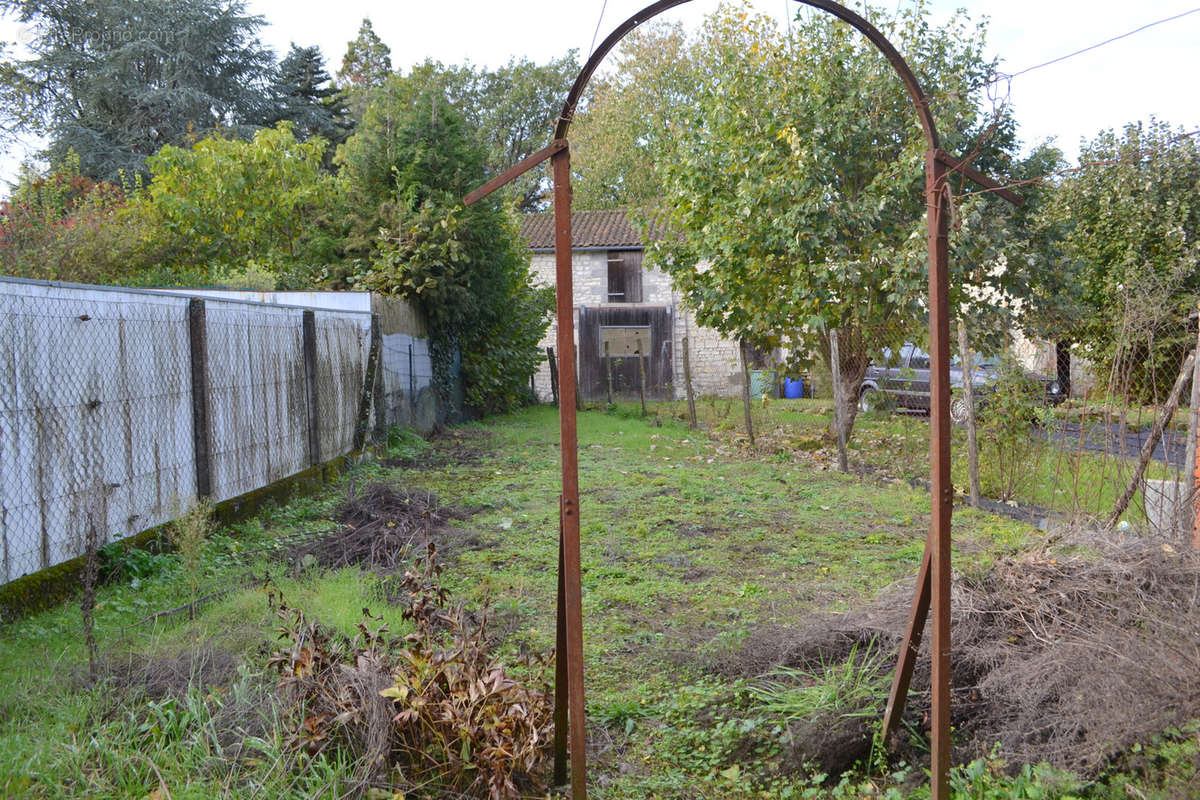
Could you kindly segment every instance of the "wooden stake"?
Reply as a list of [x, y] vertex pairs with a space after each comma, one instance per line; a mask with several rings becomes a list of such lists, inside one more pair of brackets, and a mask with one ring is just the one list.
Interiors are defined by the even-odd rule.
[[839, 470], [844, 473], [848, 473], [848, 463], [845, 433], [842, 416], [842, 411], [844, 396], [844, 390], [842, 386], [840, 366], [840, 355], [838, 337], [838, 331], [835, 329], [830, 331], [830, 358], [833, 387], [834, 421], [837, 440]]
[[605, 384], [607, 405], [611, 406], [613, 403], [612, 382], [610, 352], [610, 342], [604, 341], [604, 368]]
[[689, 424], [692, 429], [697, 428], [697, 422], [694, 395], [691, 376], [689, 337], [684, 336], [682, 340], [683, 354], [684, 375], [689, 415]]
[[979, 506], [981, 495], [979, 468], [976, 411], [973, 380], [974, 361], [968, 343], [968, 334], [965, 319], [960, 319], [958, 325], [958, 340], [960, 361], [963, 379], [963, 396], [967, 406], [966, 424], [970, 503], [974, 508]]
[[642, 341], [639, 337], [636, 341], [636, 345], [638, 353], [639, 383], [639, 390], [641, 405], [641, 415], [645, 417], [647, 412], [646, 407], [645, 384], [646, 380], [645, 373], [645, 356], [642, 346]]

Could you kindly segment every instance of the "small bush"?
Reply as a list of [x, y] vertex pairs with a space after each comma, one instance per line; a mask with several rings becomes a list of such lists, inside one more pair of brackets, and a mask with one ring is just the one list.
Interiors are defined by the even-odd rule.
[[426, 556], [402, 578], [407, 597], [403, 617], [414, 625], [414, 631], [401, 639], [392, 636], [382, 624], [374, 626], [367, 609], [353, 641], [305, 618], [303, 612], [280, 603], [281, 635], [289, 644], [269, 660], [280, 676], [280, 688], [295, 711], [291, 745], [314, 755], [330, 749], [348, 751], [357, 764], [356, 780], [362, 787], [382, 785], [435, 797], [451, 793], [493, 800], [539, 795], [545, 791], [546, 762], [552, 743], [551, 693], [545, 683], [545, 659], [528, 662], [528, 680], [514, 680], [491, 651], [483, 619], [476, 621], [460, 607], [451, 606], [440, 577], [442, 570], [431, 543]]
[[992, 391], [987, 394], [986, 408], [981, 411], [980, 432], [983, 445], [990, 451], [988, 457], [982, 460], [984, 469], [981, 475], [984, 494], [1002, 500], [1008, 500], [1020, 494], [1024, 494], [1038, 474], [1038, 463], [1042, 454], [1042, 442], [1031, 434], [1031, 424], [1045, 413], [1041, 386], [1021, 370], [1013, 359], [1005, 359], [1001, 365], [998, 378]]

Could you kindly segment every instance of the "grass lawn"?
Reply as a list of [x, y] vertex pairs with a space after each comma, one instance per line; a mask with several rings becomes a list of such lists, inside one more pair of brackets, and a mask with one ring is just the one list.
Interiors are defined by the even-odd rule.
[[[713, 404], [714, 438], [686, 428], [675, 405], [662, 405], [646, 420], [623, 408], [579, 415], [584, 617], [592, 796], [607, 798], [693, 798], [922, 796], [920, 766], [887, 765], [878, 757], [838, 783], [786, 764], [787, 719], [806, 704], [835, 702], [842, 689], [883, 700], [887, 671], [858, 679], [834, 665], [783, 684], [762, 684], [752, 650], [756, 638], [826, 613], [861, 607], [891, 584], [913, 578], [929, 520], [929, 495], [910, 487], [900, 469], [857, 476], [836, 473], [816, 439], [824, 419], [816, 405], [779, 403], [758, 412], [762, 426], [790, 445], [755, 455], [740, 448]], [[346, 758], [329, 753], [300, 761], [290, 753], [266, 661], [275, 645], [276, 615], [268, 605], [268, 591], [283, 594], [288, 604], [352, 636], [366, 606], [396, 633], [409, 628], [378, 582], [354, 568], [293, 570], [279, 560], [291, 543], [334, 528], [334, 509], [370, 482], [432, 492], [445, 505], [463, 509], [443, 578], [455, 601], [476, 609], [489, 607], [505, 658], [553, 647], [557, 548], [558, 447], [556, 409], [541, 407], [457, 429], [434, 444], [399, 436], [384, 461], [366, 460], [331, 488], [217, 532], [206, 545], [197, 595], [227, 591], [203, 604], [193, 621], [184, 612], [146, 619], [189, 600], [189, 583], [175, 555], [123, 560], [124, 571], [99, 590], [95, 624], [104, 681], [88, 689], [87, 654], [75, 604], [29, 617], [0, 630], [0, 796], [167, 798], [336, 797], [350, 788]], [[1041, 544], [1043, 534], [1020, 522], [962, 508], [954, 516], [955, 567], [962, 574], [983, 574], [995, 561]], [[1071, 778], [1028, 769], [1025, 780], [1043, 794], [1022, 794], [987, 759], [955, 774], [960, 797], [1083, 797]], [[888, 457], [921, 464], [914, 442], [924, 437], [924, 422], [866, 420], [858, 457], [896, 436], [906, 441]], [[815, 701], [805, 682], [833, 691]]]
[[[1136, 460], [1079, 448], [1075, 443], [1048, 441], [1033, 435], [1007, 448], [982, 429], [980, 435], [980, 476], [983, 496], [1020, 506], [1085, 519], [1106, 517], [1130, 480]], [[928, 480], [928, 416], [919, 413], [883, 411], [857, 415], [847, 452], [855, 470], [918, 481]], [[760, 449], [807, 453], [817, 464], [834, 464], [835, 452], [824, 436], [833, 414], [830, 400], [773, 400], [764, 404], [757, 401], [752, 404], [752, 422], [760, 442]], [[708, 398], [697, 403], [697, 419], [728, 441], [744, 442], [744, 411], [739, 400]], [[952, 426], [952, 481], [961, 495], [969, 491], [966, 432], [962, 426]], [[1152, 459], [1144, 476], [1153, 479], [1177, 478], [1176, 470]], [[1060, 407], [1048, 415], [1047, 424], [1054, 425], [1069, 417], [1078, 421], [1082, 407]], [[1146, 522], [1140, 492], [1124, 517], [1139, 526]], [[1128, 419], [1132, 427], [1148, 428], [1154, 417], [1150, 410], [1138, 408]], [[686, 420], [686, 404], [679, 402], [661, 405], [662, 413]], [[1094, 408], [1087, 410], [1089, 424], [1096, 425], [1102, 414]], [[1174, 423], [1186, 418], [1186, 413], [1175, 414]]]

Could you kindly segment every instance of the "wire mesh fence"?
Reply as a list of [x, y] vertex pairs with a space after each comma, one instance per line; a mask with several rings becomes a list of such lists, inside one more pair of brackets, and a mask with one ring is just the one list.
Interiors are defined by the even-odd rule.
[[186, 299], [92, 293], [32, 285], [6, 285], [0, 299], [0, 415], [0, 523], [4, 582], [82, 554], [89, 527], [102, 532], [101, 541], [127, 536], [165, 521], [171, 501], [178, 503], [195, 494], [189, 351]]
[[203, 497], [219, 503], [354, 450], [374, 414], [379, 426], [399, 421], [375, 398], [390, 395], [432, 397], [427, 341], [404, 333], [379, 336], [406, 351], [380, 360], [378, 393], [367, 367], [373, 337], [372, 312], [317, 310], [251, 302], [0, 279], [0, 563], [0, 584], [83, 555], [90, 537], [97, 545], [124, 538], [172, 519]]
[[[1198, 342], [1195, 315], [1189, 320], [1177, 314], [1159, 314], [1154, 321], [1113, 319], [1111, 336], [1104, 344], [1048, 341], [1026, 333], [1017, 324], [999, 331], [955, 319], [951, 332], [950, 398], [952, 474], [955, 487], [965, 500], [1037, 523], [1046, 520], [1185, 536], [1193, 529], [1197, 392], [1192, 388]], [[809, 334], [788, 353], [752, 356], [749, 377], [752, 424], [764, 444], [798, 452], [837, 454], [843, 438], [846, 470], [919, 482], [928, 478], [931, 364], [926, 320], [891, 320], [880, 323]], [[700, 416], [720, 426], [742, 428], [740, 402], [712, 398], [699, 401]], [[797, 404], [775, 403], [785, 382], [796, 385]], [[773, 376], [775, 383], [758, 381], [757, 373]]]

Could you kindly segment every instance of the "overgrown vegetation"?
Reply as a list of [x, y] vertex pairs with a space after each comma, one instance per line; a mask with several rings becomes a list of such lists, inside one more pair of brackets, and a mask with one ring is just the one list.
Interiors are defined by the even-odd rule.
[[402, 638], [392, 636], [383, 623], [365, 613], [353, 641], [305, 618], [303, 611], [279, 603], [280, 637], [287, 643], [268, 663], [280, 674], [280, 688], [291, 709], [290, 745], [313, 756], [330, 749], [345, 754], [354, 767], [354, 782], [425, 796], [485, 797], [497, 800], [533, 795], [544, 789], [551, 736], [550, 692], [543, 679], [542, 659], [533, 670], [527, 661], [522, 680], [513, 680], [493, 652], [483, 616], [473, 620], [461, 607], [452, 605], [440, 578], [443, 568], [430, 541], [425, 557], [401, 579], [403, 617], [414, 629]]
[[[0, 794], [40, 797], [71, 795], [142, 798], [155, 791], [176, 797], [441, 796], [530, 796], [547, 777], [548, 695], [536, 657], [553, 647], [558, 470], [554, 410], [532, 409], [428, 443], [397, 435], [383, 460], [361, 464], [341, 485], [209, 535], [200, 555], [199, 594], [233, 588], [197, 606], [194, 621], [172, 610], [191, 585], [179, 554], [140, 555], [107, 548], [96, 600], [97, 682], [79, 681], [88, 660], [74, 604], [11, 623], [0, 638], [0, 749]], [[921, 798], [923, 789], [925, 676], [918, 674], [900, 752], [888, 754], [872, 742], [927, 523], [928, 495], [870, 472], [846, 476], [828, 468], [828, 447], [773, 449], [772, 415], [800, 413], [775, 403], [757, 410], [766, 431], [763, 450], [753, 455], [725, 432], [698, 438], [659, 406], [646, 418], [622, 407], [580, 415], [585, 641], [592, 792], [611, 798]], [[957, 798], [1185, 798], [1200, 758], [1189, 692], [1196, 670], [1192, 556], [1151, 543], [1109, 549], [1050, 537], [1021, 524], [965, 508], [956, 512], [956, 756], [964, 765], [951, 776]], [[409, 566], [430, 539], [445, 558]], [[519, 742], [498, 752], [504, 719]], [[1168, 679], [1144, 686], [1142, 663]], [[485, 702], [462, 701], [472, 685]]]

